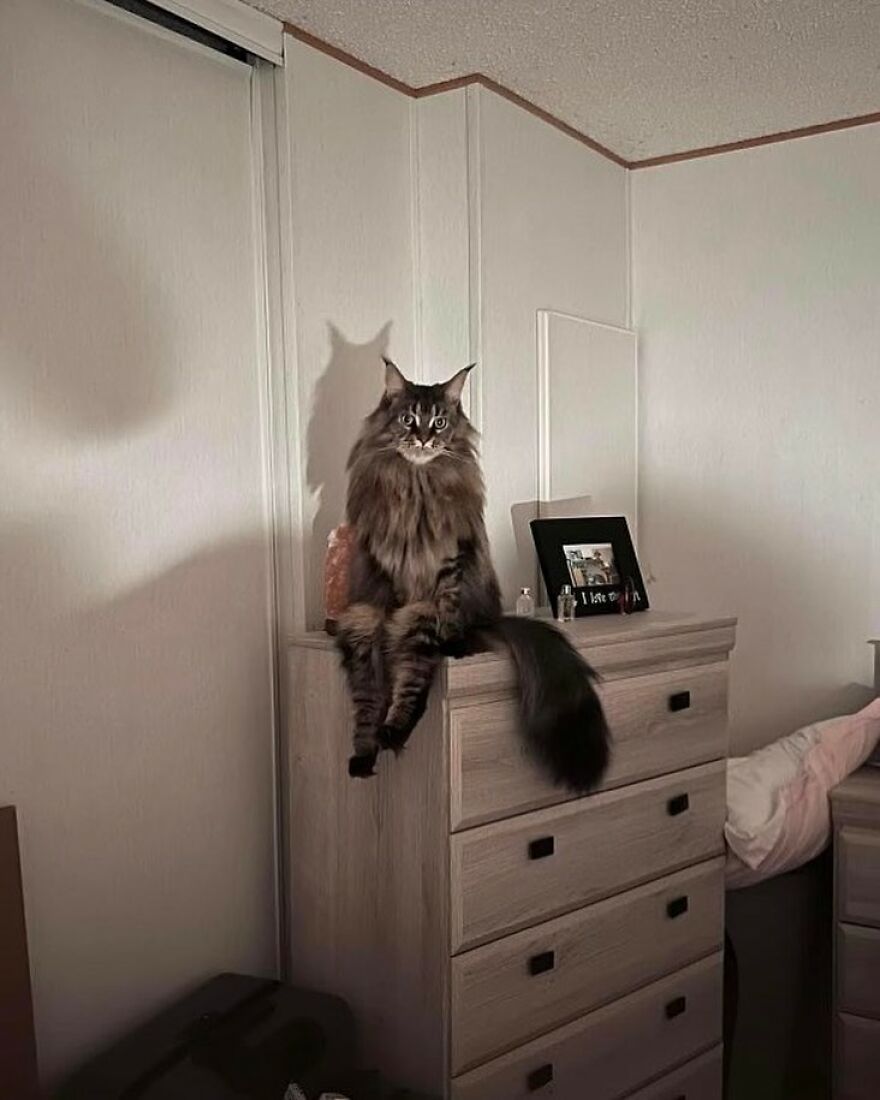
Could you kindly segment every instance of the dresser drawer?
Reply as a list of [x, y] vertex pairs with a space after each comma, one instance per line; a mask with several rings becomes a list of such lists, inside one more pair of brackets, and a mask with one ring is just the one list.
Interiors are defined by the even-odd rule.
[[[612, 761], [602, 787], [607, 789], [723, 757], [727, 748], [727, 663], [721, 663], [647, 674], [609, 682], [599, 687], [613, 739]], [[526, 754], [524, 741], [517, 727], [517, 710], [513, 699], [466, 706], [453, 710], [450, 716], [452, 824], [454, 830], [567, 800], [566, 789], [555, 786]]]
[[876, 1100], [880, 1095], [880, 1021], [864, 1019], [856, 1016], [840, 1014], [837, 1021], [837, 1072], [834, 1095], [835, 1100]]
[[725, 811], [725, 770], [723, 762], [717, 762], [469, 830], [451, 837], [451, 917], [452, 951], [456, 952], [580, 906], [723, 851], [723, 827]]
[[613, 1100], [721, 1040], [722, 1014], [722, 955], [718, 953], [696, 963], [496, 1059], [454, 1080], [451, 1100], [520, 1100], [551, 1095], [558, 1100], [583, 1100], [584, 1082], [589, 1082], [590, 1100]]
[[880, 1018], [880, 930], [852, 925], [840, 924], [838, 928], [837, 958], [838, 1006], [842, 1011], [870, 1017]]
[[641, 1090], [629, 1096], [626, 1100], [721, 1100], [723, 1087], [723, 1058], [722, 1047], [718, 1046]]
[[452, 1074], [465, 1071], [703, 957], [720, 950], [722, 939], [723, 901], [723, 859], [715, 859], [452, 958], [451, 979], [452, 1039]]
[[837, 875], [838, 897], [838, 914], [841, 920], [880, 927], [880, 832], [846, 826], [838, 830], [838, 866]]

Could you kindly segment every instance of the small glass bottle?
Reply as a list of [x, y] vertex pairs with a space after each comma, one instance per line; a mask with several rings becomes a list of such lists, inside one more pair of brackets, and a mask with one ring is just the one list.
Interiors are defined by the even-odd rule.
[[515, 606], [516, 615], [523, 617], [534, 617], [535, 609], [534, 601], [530, 587], [522, 587]]
[[557, 621], [562, 622], [570, 622], [574, 620], [575, 616], [575, 597], [572, 591], [571, 585], [566, 584], [562, 586], [557, 598], [556, 617]]

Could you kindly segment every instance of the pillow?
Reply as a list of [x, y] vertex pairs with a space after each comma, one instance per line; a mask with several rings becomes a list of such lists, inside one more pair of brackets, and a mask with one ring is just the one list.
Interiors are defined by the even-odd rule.
[[859, 712], [810, 725], [744, 757], [729, 759], [727, 769], [727, 820], [724, 831], [728, 846], [727, 885], [734, 889], [794, 869], [822, 852], [830, 837], [830, 810], [828, 798], [830, 790], [866, 761], [880, 738], [880, 697]]

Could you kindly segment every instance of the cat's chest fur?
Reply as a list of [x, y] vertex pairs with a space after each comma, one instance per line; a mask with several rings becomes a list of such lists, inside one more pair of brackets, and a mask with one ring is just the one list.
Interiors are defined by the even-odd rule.
[[[472, 494], [467, 482], [456, 475], [456, 471], [440, 465], [438, 461], [421, 466], [399, 459], [384, 466], [372, 493], [369, 506], [358, 519], [358, 531], [373, 557], [392, 580], [399, 598], [407, 602], [430, 598], [435, 589], [439, 572], [458, 554], [461, 541], [473, 538], [473, 502], [469, 499]], [[481, 512], [481, 502], [477, 501], [477, 510]]]

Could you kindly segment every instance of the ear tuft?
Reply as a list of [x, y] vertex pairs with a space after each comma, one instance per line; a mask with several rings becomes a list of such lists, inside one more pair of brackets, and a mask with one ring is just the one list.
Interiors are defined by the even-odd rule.
[[464, 386], [470, 372], [477, 364], [472, 363], [458, 372], [444, 384], [444, 390], [446, 398], [452, 403], [456, 403], [460, 402], [461, 397]]
[[385, 365], [385, 393], [388, 395], [393, 395], [403, 391], [407, 383], [405, 378], [399, 369], [393, 361], [386, 357], [382, 356], [383, 361]]

